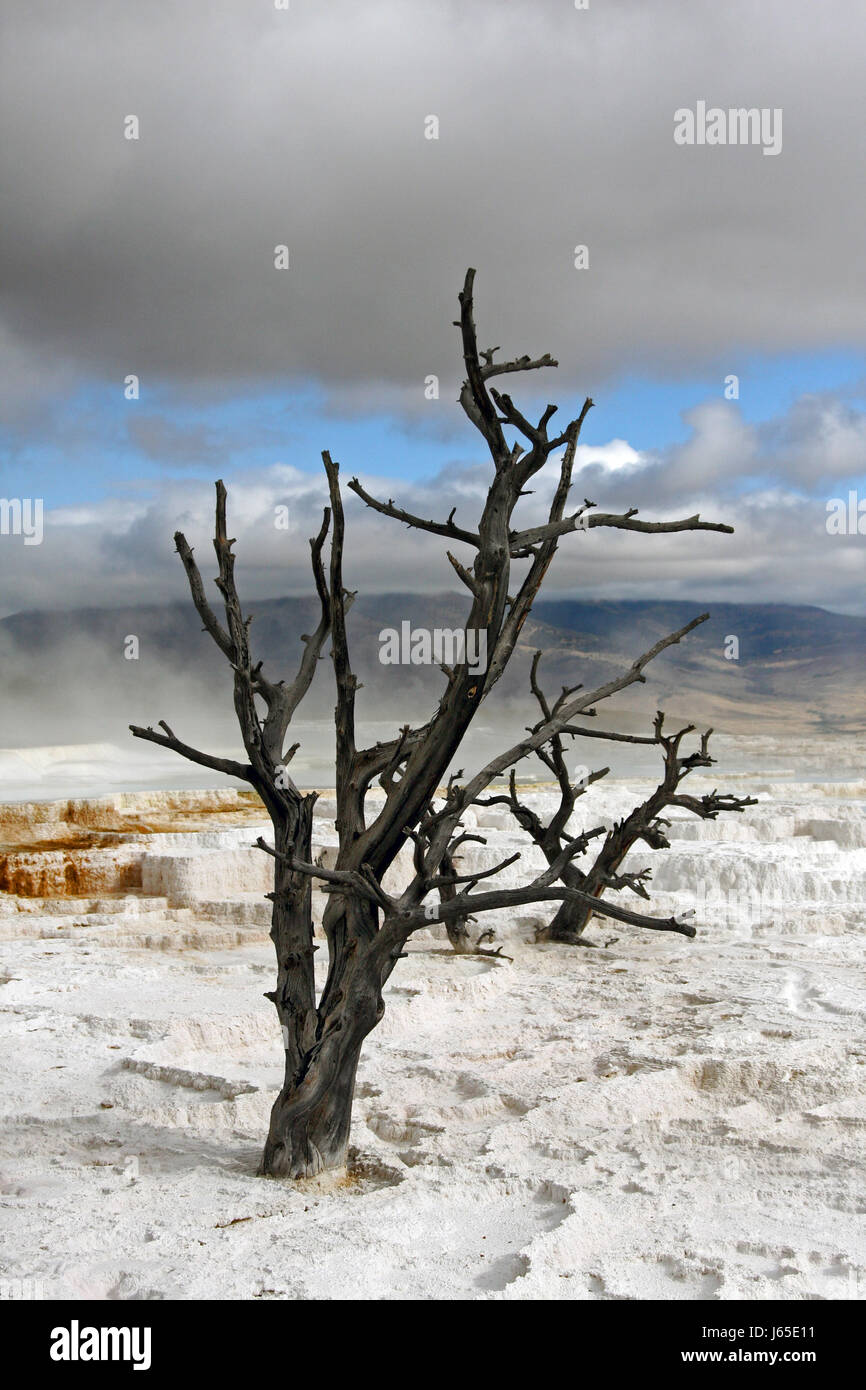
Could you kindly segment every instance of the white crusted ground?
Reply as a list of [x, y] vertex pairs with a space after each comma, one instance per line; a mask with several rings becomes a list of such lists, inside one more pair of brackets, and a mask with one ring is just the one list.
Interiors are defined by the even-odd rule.
[[[527, 908], [496, 924], [512, 962], [456, 958], [440, 940], [417, 940], [386, 990], [387, 1013], [362, 1056], [355, 1110], [353, 1171], [348, 1179], [292, 1187], [253, 1176], [270, 1103], [280, 1077], [280, 1039], [273, 1008], [262, 996], [274, 976], [261, 885], [250, 893], [252, 825], [150, 833], [85, 850], [50, 850], [78, 861], [84, 893], [75, 899], [0, 896], [3, 1091], [6, 1116], [0, 1188], [4, 1277], [40, 1281], [45, 1297], [302, 1298], [866, 1298], [866, 989], [866, 833], [863, 782], [794, 784], [756, 776], [735, 779], [737, 791], [760, 791], [761, 806], [724, 824], [676, 824], [672, 851], [633, 858], [654, 865], [659, 913], [697, 901], [700, 932], [695, 942], [598, 921], [590, 930], [598, 951], [531, 944], [539, 914]], [[496, 812], [488, 812], [489, 845], [473, 851], [479, 866], [516, 844]], [[586, 802], [621, 814], [636, 789], [620, 782], [595, 787]], [[112, 853], [125, 888], [105, 890]], [[321, 849], [334, 840], [324, 819], [316, 832]], [[89, 872], [104, 894], [87, 896]]]

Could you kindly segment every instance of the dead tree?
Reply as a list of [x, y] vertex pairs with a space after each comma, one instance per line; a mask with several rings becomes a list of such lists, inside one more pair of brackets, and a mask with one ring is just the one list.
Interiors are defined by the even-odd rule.
[[[271, 738], [264, 757], [265, 730], [286, 732], [282, 713], [275, 719], [268, 697], [279, 688], [263, 684], [259, 667], [251, 667], [244, 624], [232, 593], [230, 631], [220, 644], [235, 669], [235, 703], [251, 766], [240, 773], [258, 787], [275, 822], [275, 844], [258, 843], [275, 859], [274, 917], [279, 979], [273, 997], [287, 1041], [284, 1084], [274, 1104], [260, 1171], [271, 1176], [302, 1177], [345, 1165], [356, 1071], [362, 1043], [384, 1014], [382, 990], [412, 934], [426, 926], [522, 903], [573, 899], [591, 907], [595, 901], [560, 881], [563, 868], [585, 845], [584, 835], [567, 844], [545, 872], [523, 887], [474, 892], [480, 879], [492, 879], [503, 866], [470, 876], [455, 873], [452, 853], [462, 833], [461, 817], [483, 791], [523, 756], [545, 743], [594, 701], [639, 679], [645, 664], [689, 629], [669, 635], [606, 686], [565, 706], [558, 715], [463, 783], [453, 775], [440, 805], [436, 798], [476, 712], [503, 672], [562, 535], [601, 526], [654, 534], [698, 529], [730, 533], [732, 528], [691, 517], [671, 522], [644, 522], [633, 508], [623, 514], [598, 513], [588, 502], [570, 514], [565, 513], [579, 433], [592, 401], [558, 434], [548, 432], [556, 407], [549, 404], [535, 424], [490, 383], [495, 377], [557, 365], [549, 356], [495, 362], [496, 349], [478, 350], [473, 312], [474, 271], [468, 270], [460, 300], [460, 328], [466, 375], [458, 400], [487, 446], [492, 466], [489, 490], [475, 528], [459, 526], [453, 508], [445, 521], [426, 520], [370, 496], [356, 478], [348, 488], [375, 511], [469, 550], [466, 564], [448, 549], [447, 558], [470, 596], [465, 628], [483, 638], [488, 663], [481, 673], [464, 659], [442, 669], [446, 682], [433, 715], [420, 726], [404, 726], [392, 740], [362, 748], [357, 745], [355, 711], [357, 680], [351, 665], [346, 618], [351, 596], [343, 581], [344, 514], [337, 463], [323, 453], [333, 522], [328, 575], [318, 566], [325, 529], [314, 547], [314, 570], [330, 635], [336, 690], [335, 730], [338, 855], [333, 870], [312, 863], [307, 826], [297, 835], [298, 819], [312, 812], [311, 798], [275, 796], [269, 780], [281, 753], [281, 739]], [[524, 530], [515, 525], [514, 511], [533, 477], [561, 450], [559, 478], [545, 524]], [[313, 933], [308, 888], [316, 878], [329, 895], [322, 921], [328, 949], [327, 977], [317, 1003], [312, 972]], [[596, 909], [621, 922], [693, 936], [694, 928], [603, 902]], [[388, 870], [406, 841], [414, 842], [414, 877], [397, 899], [383, 887]], [[166, 738], [139, 729], [140, 735], [190, 754], [166, 729]], [[530, 561], [512, 596], [513, 559]], [[253, 696], [264, 697], [269, 716], [260, 725]], [[385, 799], [372, 808], [366, 794], [376, 782]], [[192, 578], [193, 598], [212, 633], [215, 620], [207, 617]], [[225, 543], [217, 547], [225, 595]], [[526, 441], [508, 442], [506, 428]]]
[[[716, 790], [698, 797], [680, 792], [681, 782], [693, 769], [711, 767], [716, 761], [709, 753], [710, 728], [699, 735], [699, 748], [683, 756], [680, 751], [683, 739], [697, 731], [691, 723], [672, 734], [664, 734], [664, 714], [659, 710], [654, 719], [652, 736], [638, 736], [568, 724], [545, 744], [533, 750], [558, 785], [560, 801], [555, 813], [546, 822], [518, 796], [515, 767], [511, 769], [507, 793], [478, 799], [477, 806], [505, 805], [550, 864], [556, 862], [569, 838], [568, 827], [578, 799], [611, 770], [606, 767], [576, 778], [569, 768], [563, 739], [586, 738], [660, 748], [663, 758], [664, 774], [653, 792], [624, 818], [607, 830], [603, 825], [589, 833], [588, 840], [606, 836], [590, 867], [582, 867], [570, 860], [561, 871], [562, 882], [597, 900], [606, 892], [628, 889], [649, 901], [650, 868], [634, 872], [619, 872], [629, 851], [641, 840], [652, 849], [671, 848], [666, 833], [670, 823], [662, 813], [671, 808], [682, 808], [702, 819], [716, 819], [722, 811], [740, 812], [757, 801], [751, 797], [740, 798]], [[539, 938], [574, 944], [589, 945], [581, 936], [596, 910], [576, 899], [565, 899]], [[538, 668], [542, 653], [536, 651], [530, 670], [530, 687], [542, 714], [532, 733], [550, 723], [580, 686], [564, 689], [552, 705], [538, 683]], [[707, 620], [705, 614], [693, 624]], [[595, 715], [592, 707], [584, 715]]]
[[[329, 576], [333, 658], [336, 683], [336, 791], [339, 850], [333, 870], [292, 859], [292, 872], [320, 879], [330, 895], [322, 921], [328, 945], [328, 975], [318, 1004], [315, 1040], [299, 1068], [288, 1058], [283, 1090], [274, 1105], [262, 1163], [264, 1174], [299, 1176], [342, 1165], [346, 1157], [355, 1074], [363, 1041], [384, 1014], [382, 990], [412, 933], [429, 924], [520, 903], [586, 896], [559, 881], [560, 870], [583, 841], [565, 846], [559, 860], [524, 888], [472, 893], [481, 875], [461, 876], [448, 870], [448, 853], [460, 831], [460, 817], [484, 788], [527, 749], [522, 741], [461, 786], [452, 778], [443, 806], [435, 808], [436, 794], [478, 709], [503, 672], [562, 535], [603, 526], [652, 533], [692, 530], [731, 531], [729, 526], [702, 522], [698, 515], [672, 522], [643, 522], [633, 509], [621, 515], [590, 511], [589, 504], [565, 514], [580, 429], [592, 404], [590, 399], [560, 433], [548, 432], [556, 407], [550, 404], [533, 424], [506, 394], [489, 385], [495, 377], [557, 365], [549, 356], [495, 362], [496, 349], [479, 351], [473, 314], [474, 271], [469, 270], [460, 297], [460, 328], [466, 377], [458, 400], [487, 446], [492, 466], [490, 488], [475, 528], [457, 525], [453, 508], [445, 521], [427, 520], [371, 496], [355, 478], [348, 487], [375, 511], [469, 549], [469, 564], [447, 550], [448, 560], [470, 596], [465, 628], [483, 636], [488, 661], [481, 675], [465, 661], [443, 669], [445, 686], [432, 717], [419, 727], [405, 726], [391, 741], [358, 748], [355, 730], [356, 678], [352, 670], [346, 624], [346, 592], [342, 573], [343, 511], [337, 465], [323, 453], [334, 523]], [[525, 530], [515, 527], [514, 511], [533, 477], [561, 450], [559, 479], [545, 524]], [[406, 840], [414, 840], [415, 876], [398, 900], [384, 892], [383, 879]], [[694, 930], [605, 903], [604, 914], [642, 926], [691, 934]], [[645, 663], [683, 633], [660, 642], [609, 687], [616, 690], [638, 679]], [[512, 596], [512, 559], [528, 559], [527, 571]], [[376, 781], [386, 795], [368, 818], [367, 792]], [[541, 746], [556, 730], [554, 722], [533, 736]], [[445, 883], [446, 901], [424, 902]], [[569, 718], [587, 705], [581, 700], [561, 712]], [[507, 441], [506, 428], [521, 436], [526, 443]]]

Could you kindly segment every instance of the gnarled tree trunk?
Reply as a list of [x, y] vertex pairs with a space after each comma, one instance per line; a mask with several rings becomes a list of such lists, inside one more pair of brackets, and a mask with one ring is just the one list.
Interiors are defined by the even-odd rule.
[[592, 911], [572, 900], [564, 900], [545, 929], [544, 936], [547, 940], [573, 944], [581, 937], [592, 916]]
[[312, 1177], [326, 1170], [341, 1169], [346, 1165], [356, 1071], [363, 1038], [346, 1036], [331, 1041], [326, 1052], [315, 1047], [303, 1058], [300, 1077], [288, 1077], [272, 1108], [268, 1134], [259, 1170], [261, 1175], [292, 1178]]
[[[312, 1176], [327, 1170], [343, 1168], [346, 1164], [356, 1072], [362, 1044], [383, 1015], [382, 985], [393, 964], [376, 950], [374, 908], [363, 900], [332, 899], [326, 910], [324, 924], [331, 948], [329, 976], [317, 1011], [314, 1005], [308, 1025], [290, 1036], [283, 1087], [272, 1108], [269, 1129], [259, 1171], [264, 1175], [295, 1178]], [[281, 1020], [294, 1018], [287, 1001], [277, 1000]]]

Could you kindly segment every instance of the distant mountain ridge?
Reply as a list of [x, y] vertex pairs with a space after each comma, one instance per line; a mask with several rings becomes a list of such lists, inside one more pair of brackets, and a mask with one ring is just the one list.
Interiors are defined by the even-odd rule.
[[[525, 623], [513, 661], [489, 707], [515, 710], [525, 725], [537, 716], [528, 688], [528, 666], [535, 649], [543, 649], [542, 684], [555, 694], [563, 684], [583, 683], [588, 689], [608, 679], [664, 635], [706, 610], [711, 619], [648, 667], [647, 681], [616, 700], [625, 720], [648, 721], [658, 704], [678, 716], [732, 731], [791, 729], [856, 733], [866, 732], [866, 620], [807, 606], [625, 600], [550, 600], [539, 600]], [[0, 620], [0, 746], [125, 737], [128, 722], [146, 723], [192, 717], [205, 736], [232, 724], [230, 673], [189, 602], [151, 606], [22, 612]], [[383, 665], [379, 660], [380, 632], [409, 620], [412, 627], [459, 629], [467, 611], [462, 593], [359, 595], [350, 613], [352, 659], [363, 687], [358, 700], [362, 719], [413, 721], [433, 711], [443, 678], [435, 667]], [[300, 634], [311, 631], [317, 619], [314, 599], [287, 597], [250, 603], [252, 648], [272, 679], [292, 678], [301, 654]], [[329, 718], [334, 700], [329, 663], [323, 661], [318, 679], [301, 712], [305, 720]], [[139, 660], [124, 659], [125, 638], [138, 637]], [[738, 659], [727, 659], [725, 651], [732, 637], [738, 641]]]

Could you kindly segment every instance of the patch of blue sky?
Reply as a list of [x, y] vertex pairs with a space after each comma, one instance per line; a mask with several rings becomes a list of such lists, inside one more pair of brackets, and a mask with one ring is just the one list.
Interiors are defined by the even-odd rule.
[[[150, 491], [155, 480], [167, 477], [230, 478], [281, 463], [318, 476], [321, 450], [327, 447], [349, 475], [357, 472], [397, 479], [433, 477], [445, 467], [482, 458], [478, 439], [446, 389], [439, 401], [424, 401], [420, 386], [416, 407], [399, 413], [376, 405], [373, 391], [370, 409], [363, 408], [363, 391], [352, 392], [351, 401], [338, 406], [318, 383], [258, 385], [228, 381], [196, 391], [148, 385], [144, 379], [139, 400], [125, 400], [122, 382], [89, 384], [0, 432], [0, 464], [5, 494], [42, 495], [50, 507]], [[583, 442], [598, 446], [620, 438], [638, 450], [660, 450], [689, 438], [688, 411], [709, 399], [725, 399], [725, 377], [721, 374], [660, 379], [637, 375], [606, 383], [594, 396], [596, 404], [584, 427]], [[738, 406], [745, 420], [754, 423], [781, 416], [804, 394], [828, 392], [859, 408], [866, 404], [866, 358], [861, 352], [841, 351], [730, 358], [739, 380]], [[569, 394], [553, 388], [548, 395], [561, 401], [562, 419], [572, 403]], [[550, 397], [533, 383], [532, 399], [542, 402]]]

